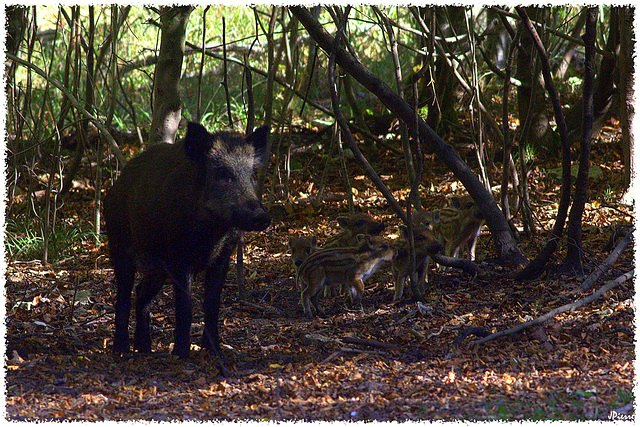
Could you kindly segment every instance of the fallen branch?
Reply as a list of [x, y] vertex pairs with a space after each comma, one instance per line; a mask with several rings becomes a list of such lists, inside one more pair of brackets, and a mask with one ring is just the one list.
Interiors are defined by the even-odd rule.
[[364, 353], [369, 354], [383, 356], [388, 356], [390, 355], [386, 352], [377, 350], [364, 350], [348, 347], [343, 347], [339, 349], [341, 352], [350, 353], [355, 353], [360, 354]]
[[394, 344], [387, 343], [368, 339], [364, 339], [351, 337], [345, 337], [340, 340], [346, 343], [360, 345], [364, 345], [376, 348], [385, 349], [391, 349], [398, 347]]
[[609, 290], [625, 282], [634, 276], [634, 268], [628, 272], [609, 282], [598, 289], [595, 293], [590, 296], [566, 305], [557, 308], [533, 320], [521, 324], [509, 329], [492, 334], [474, 342], [476, 344], [482, 344], [502, 336], [511, 335], [529, 327], [543, 323], [552, 318], [556, 315], [568, 311], [572, 311], [581, 306], [589, 303], [597, 299]]
[[264, 306], [249, 302], [248, 301], [240, 300], [240, 304], [255, 309], [259, 310], [263, 312], [267, 312], [280, 316], [284, 316], [283, 312], [274, 307], [270, 306]]
[[464, 259], [460, 258], [448, 257], [441, 254], [434, 254], [436, 255], [431, 255], [432, 259], [437, 263], [444, 266], [451, 267], [462, 270], [467, 273], [475, 277], [480, 271], [479, 267], [474, 262]]
[[326, 358], [320, 362], [320, 365], [327, 363], [331, 361], [343, 353], [342, 352], [341, 350], [336, 350], [338, 351], [335, 351]]
[[625, 236], [602, 264], [598, 266], [582, 284], [580, 287], [572, 292], [573, 293], [583, 292], [591, 288], [602, 275], [619, 257], [624, 250], [633, 240], [633, 235], [635, 228], [632, 227]]
[[[335, 61], [342, 69], [353, 77], [368, 90], [377, 96], [380, 101], [397, 117], [409, 125], [414, 135], [419, 135], [421, 141], [432, 149], [462, 183], [469, 192], [485, 216], [493, 237], [497, 252], [500, 257], [519, 265], [525, 262], [526, 258], [517, 245], [507, 222], [490, 194], [480, 182], [477, 176], [462, 160], [453, 149], [428, 126], [425, 121], [416, 116], [416, 112], [386, 84], [375, 76], [360, 63], [357, 59], [343, 49], [334, 46], [335, 40], [313, 16], [306, 8], [299, 6], [290, 6], [289, 10], [296, 17], [322, 49], [326, 52], [335, 54]], [[404, 211], [400, 217], [405, 218]]]

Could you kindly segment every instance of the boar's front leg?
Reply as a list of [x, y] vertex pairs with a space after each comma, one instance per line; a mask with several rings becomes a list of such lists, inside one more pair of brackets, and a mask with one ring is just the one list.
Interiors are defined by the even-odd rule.
[[191, 289], [192, 275], [182, 270], [173, 274], [173, 283], [175, 298], [175, 319], [174, 342], [174, 346], [172, 354], [182, 357], [188, 357], [190, 346], [190, 335], [192, 320], [192, 293]]
[[224, 365], [223, 360], [223, 356], [220, 345], [218, 322], [222, 288], [224, 284], [229, 266], [230, 258], [232, 252], [235, 248], [238, 240], [237, 234], [233, 233], [223, 238], [214, 254], [206, 271], [203, 309], [204, 313], [204, 330], [202, 338], [201, 346], [212, 352], [217, 356], [219, 368], [223, 376], [228, 376], [229, 372]]
[[150, 305], [152, 300], [157, 294], [164, 283], [165, 277], [164, 269], [158, 266], [154, 266], [149, 271], [145, 272], [141, 281], [137, 286], [136, 291], [136, 325], [134, 337], [134, 350], [144, 353], [151, 353], [150, 323]]

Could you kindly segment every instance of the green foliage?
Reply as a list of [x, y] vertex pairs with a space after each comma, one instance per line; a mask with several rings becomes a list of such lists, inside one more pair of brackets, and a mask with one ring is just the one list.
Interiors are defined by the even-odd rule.
[[24, 223], [18, 223], [13, 220], [8, 220], [5, 232], [5, 248], [8, 259], [13, 260], [26, 260], [41, 259], [44, 247], [44, 241], [41, 235], [36, 232], [37, 228], [33, 228]]
[[[44, 252], [44, 239], [42, 235], [40, 223], [32, 219], [8, 219], [5, 233], [5, 249], [8, 260], [13, 261], [18, 260], [27, 261], [37, 259], [42, 259]], [[90, 229], [89, 225], [79, 220], [73, 223], [60, 222], [50, 237], [48, 247], [49, 261], [53, 262], [73, 255], [82, 252], [82, 243], [88, 240], [95, 241], [97, 237], [94, 231]]]

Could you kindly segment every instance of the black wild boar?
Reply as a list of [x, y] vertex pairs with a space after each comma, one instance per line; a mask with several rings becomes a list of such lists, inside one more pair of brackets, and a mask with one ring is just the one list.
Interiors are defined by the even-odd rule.
[[142, 278], [136, 289], [134, 351], [151, 352], [149, 304], [168, 278], [174, 287], [176, 320], [173, 354], [185, 357], [189, 353], [192, 310], [191, 283], [196, 273], [206, 269], [204, 299], [204, 328], [202, 346], [217, 354], [219, 365], [223, 369], [219, 342], [218, 321], [222, 286], [226, 277], [230, 255], [235, 248], [240, 230], [259, 231], [268, 227], [270, 219], [256, 196], [253, 174], [266, 160], [266, 144], [269, 128], [265, 125], [245, 138], [239, 133], [228, 131], [209, 133], [201, 124], [189, 123], [185, 138], [171, 145], [161, 144], [150, 148], [128, 163], [104, 200], [104, 214], [111, 258], [117, 286], [115, 322], [114, 353], [119, 354], [129, 352], [128, 325], [135, 271], [141, 272]]

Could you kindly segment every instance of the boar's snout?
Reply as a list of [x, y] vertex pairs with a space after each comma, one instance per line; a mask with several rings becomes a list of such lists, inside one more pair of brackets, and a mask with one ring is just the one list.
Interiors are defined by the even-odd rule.
[[243, 212], [239, 215], [237, 227], [245, 231], [261, 231], [267, 228], [270, 224], [270, 217], [258, 201], [249, 201], [242, 211]]
[[435, 242], [431, 244], [430, 244], [427, 250], [431, 254], [435, 254], [441, 252], [444, 248], [444, 246], [439, 242]]
[[383, 232], [385, 228], [385, 224], [383, 223], [378, 223], [374, 228], [371, 234], [378, 235]]
[[260, 211], [255, 214], [251, 220], [250, 229], [249, 231], [261, 231], [267, 228], [270, 224], [270, 216], [260, 207]]

